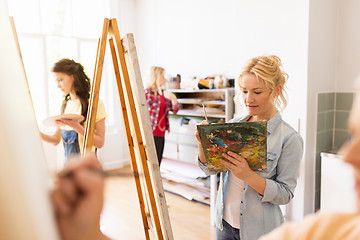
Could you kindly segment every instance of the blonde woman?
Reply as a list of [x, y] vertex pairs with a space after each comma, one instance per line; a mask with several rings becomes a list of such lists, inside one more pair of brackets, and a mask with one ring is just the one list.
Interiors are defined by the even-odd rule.
[[[216, 234], [217, 240], [232, 239], [245, 239], [254, 240], [276, 228], [285, 221], [279, 205], [288, 204], [293, 197], [296, 185], [298, 172], [303, 150], [303, 141], [300, 135], [288, 124], [282, 118], [279, 111], [286, 106], [285, 92], [284, 88], [288, 75], [282, 71], [281, 60], [276, 56], [260, 56], [251, 59], [244, 67], [238, 80], [242, 99], [247, 111], [247, 115], [243, 117], [232, 119], [231, 122], [249, 122], [267, 120], [267, 169], [261, 172], [251, 170], [244, 158], [230, 151], [223, 155], [224, 160], [220, 160], [229, 170], [221, 174], [218, 194], [216, 204]], [[212, 174], [207, 168], [206, 162], [199, 138], [197, 133], [199, 152], [199, 164], [205, 173]]]
[[149, 70], [145, 87], [146, 87], [145, 92], [147, 102], [154, 138], [158, 159], [159, 165], [160, 165], [162, 158], [164, 148], [165, 138], [165, 132], [170, 131], [169, 122], [169, 111], [176, 113], [178, 110], [178, 104], [176, 96], [172, 93], [167, 91], [162, 88], [166, 82], [165, 75], [165, 69], [161, 67], [153, 66]]

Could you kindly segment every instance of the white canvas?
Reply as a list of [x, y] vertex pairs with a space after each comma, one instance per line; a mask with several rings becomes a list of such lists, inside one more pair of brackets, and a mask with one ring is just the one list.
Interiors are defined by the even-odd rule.
[[0, 81], [0, 157], [1, 161], [0, 172], [0, 239], [54, 240], [58, 239], [58, 236], [51, 205], [49, 193], [51, 182], [42, 147], [40, 136], [35, 117], [27, 84], [22, 67], [21, 61], [10, 25], [9, 18], [6, 12], [6, 6], [4, 1], [0, 1]]

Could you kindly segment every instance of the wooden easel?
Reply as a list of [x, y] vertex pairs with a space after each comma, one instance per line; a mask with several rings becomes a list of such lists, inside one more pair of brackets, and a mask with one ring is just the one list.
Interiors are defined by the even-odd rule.
[[141, 213], [144, 229], [146, 239], [150, 239], [149, 230], [155, 229], [154, 235], [159, 239], [173, 239], [172, 231], [162, 183], [160, 174], [160, 170], [157, 158], [149, 115], [147, 107], [133, 35], [128, 33], [123, 39], [121, 39], [116, 19], [110, 19], [105, 18], [104, 21], [102, 34], [99, 40], [89, 105], [84, 137], [84, 153], [92, 147], [96, 115], [99, 97], [99, 93], [107, 39], [109, 42], [117, 85], [124, 125], [131, 165], [135, 181]]

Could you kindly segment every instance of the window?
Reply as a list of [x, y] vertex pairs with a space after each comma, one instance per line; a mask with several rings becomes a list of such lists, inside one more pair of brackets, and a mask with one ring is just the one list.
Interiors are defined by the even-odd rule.
[[[64, 57], [71, 58], [81, 63], [85, 68], [86, 73], [92, 79], [94, 70], [98, 39], [102, 30], [104, 17], [110, 16], [110, 0], [8, 0], [9, 15], [13, 16], [17, 32], [30, 90], [32, 96], [36, 117], [41, 128], [41, 121], [48, 116], [59, 114], [62, 96], [62, 93], [57, 88], [51, 69], [54, 63]], [[103, 70], [100, 98], [104, 102], [108, 115], [107, 124], [114, 124], [113, 103], [113, 92], [114, 78], [113, 69], [105, 66]]]

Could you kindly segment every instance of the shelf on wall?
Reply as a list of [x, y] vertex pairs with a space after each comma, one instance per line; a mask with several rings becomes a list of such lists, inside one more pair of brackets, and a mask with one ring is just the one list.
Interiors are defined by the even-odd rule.
[[183, 104], [196, 104], [213, 105], [225, 105], [225, 101], [221, 100], [210, 100], [206, 99], [192, 98], [180, 98], [176, 100], [178, 100], [178, 103]]
[[209, 122], [229, 121], [233, 117], [234, 101], [233, 101], [235, 90], [234, 88], [224, 88], [222, 89], [203, 89], [199, 90], [179, 89], [170, 89], [176, 96], [181, 106], [177, 114], [170, 113], [170, 126], [171, 132], [168, 132], [165, 138], [164, 158], [161, 167], [163, 171], [166, 166], [171, 160], [171, 166], [175, 166], [172, 172], [163, 176], [171, 176], [171, 178], [164, 182], [164, 189], [183, 196], [189, 199], [203, 202], [210, 205], [212, 220], [215, 212], [214, 203], [216, 198], [217, 184], [217, 176], [213, 175], [205, 180], [208, 185], [198, 186], [204, 183], [203, 178], [194, 178], [190, 181], [185, 183], [181, 180], [188, 178], [185, 175], [191, 171], [197, 171], [202, 172], [198, 165], [198, 146], [195, 134], [196, 125], [204, 120], [205, 116], [202, 104], [204, 104]]
[[229, 89], [232, 90], [235, 88], [221, 88], [217, 89], [168, 89], [166, 90], [174, 93], [198, 93], [196, 92], [204, 93], [208, 92], [209, 93], [213, 92], [228, 91]]
[[[200, 112], [195, 110], [179, 110], [176, 115], [191, 116], [195, 116], [204, 117], [204, 112]], [[225, 113], [221, 114], [208, 113], [207, 111], [207, 115], [208, 117], [221, 118], [225, 118]]]

